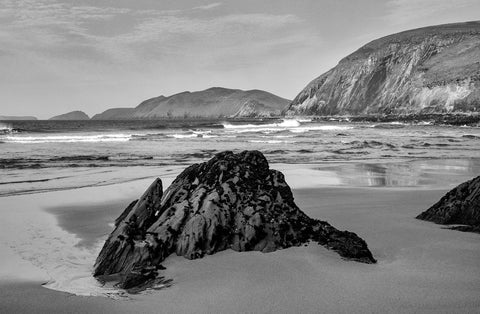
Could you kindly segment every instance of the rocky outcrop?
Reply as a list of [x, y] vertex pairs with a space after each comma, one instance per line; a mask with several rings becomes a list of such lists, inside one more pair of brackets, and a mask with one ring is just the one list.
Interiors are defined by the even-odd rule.
[[452, 224], [468, 225], [454, 228], [463, 231], [480, 231], [480, 176], [479, 176], [471, 180], [463, 183], [450, 191], [435, 204], [427, 210], [419, 215], [417, 219], [425, 220], [434, 222], [438, 224], [443, 224], [447, 225]]
[[[243, 91], [243, 90], [215, 87], [206, 90], [194, 92], [184, 92], [169, 96], [161, 96], [149, 99], [144, 101], [135, 108], [124, 108], [110, 109], [100, 114], [94, 116], [93, 119], [98, 120], [127, 119], [153, 119], [176, 118], [207, 118], [228, 117], [235, 115], [238, 117], [244, 117], [241, 113], [241, 109], [247, 104], [261, 104], [261, 115], [278, 115], [288, 105], [290, 101], [264, 91], [258, 90], [253, 90]], [[251, 115], [251, 110], [246, 113]]]
[[288, 115], [402, 115], [441, 113], [475, 113], [480, 111], [480, 22], [463, 23], [442, 25], [412, 30], [392, 35], [372, 41], [340, 61], [338, 65], [309, 83], [296, 97], [284, 113]]
[[88, 115], [81, 111], [73, 111], [68, 113], [52, 117], [48, 120], [88, 120], [90, 119]]
[[227, 249], [238, 251], [254, 251], [269, 252], [314, 241], [337, 252], [342, 257], [368, 263], [376, 262], [364, 241], [354, 233], [346, 231], [339, 231], [326, 222], [310, 218], [296, 206], [292, 193], [281, 172], [269, 169], [268, 161], [259, 151], [247, 151], [237, 154], [227, 151], [217, 155], [208, 162], [193, 165], [187, 168], [176, 178], [168, 189], [163, 193], [160, 179], [156, 180], [138, 201], [131, 203], [116, 221], [116, 227], [106, 241], [95, 263], [94, 276], [121, 274], [120, 286], [127, 288], [156, 276], [161, 262], [172, 253], [191, 259], [195, 259]]

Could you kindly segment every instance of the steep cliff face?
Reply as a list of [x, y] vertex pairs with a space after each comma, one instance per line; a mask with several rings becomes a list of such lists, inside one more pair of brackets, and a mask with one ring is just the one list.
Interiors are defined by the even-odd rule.
[[466, 112], [480, 112], [480, 21], [436, 26], [408, 31], [388, 36], [371, 42], [340, 61], [338, 65], [309, 83], [297, 96], [285, 111], [287, 115], [327, 115], [406, 114]]
[[90, 119], [88, 115], [81, 111], [73, 111], [68, 113], [52, 117], [48, 120], [88, 120]]
[[227, 249], [238, 251], [256, 251], [269, 252], [314, 241], [335, 251], [344, 257], [367, 263], [376, 263], [364, 240], [354, 233], [346, 231], [339, 231], [326, 222], [310, 218], [296, 206], [292, 193], [281, 172], [269, 169], [268, 161], [259, 151], [247, 151], [237, 154], [228, 151], [218, 154], [208, 162], [191, 165], [180, 174], [166, 191], [162, 194], [162, 183], [158, 178], [138, 201], [131, 203], [115, 222], [116, 228], [107, 239], [96, 261], [94, 275], [99, 276], [118, 274], [122, 277], [120, 284], [127, 289], [155, 277], [162, 261], [172, 253], [191, 259], [195, 259]]
[[[264, 91], [258, 90], [251, 90], [247, 91], [215, 87], [203, 91], [191, 92], [184, 92], [170, 96], [161, 96], [149, 99], [144, 101], [135, 108], [110, 109], [100, 114], [95, 115], [93, 119], [101, 120], [120, 119], [156, 119], [176, 117], [194, 118], [197, 117], [227, 117], [235, 115], [237, 117], [246, 117], [241, 114], [244, 112], [250, 116], [262, 116], [280, 114], [282, 110], [288, 105], [290, 101]], [[241, 109], [250, 104], [257, 104], [254, 108], [246, 111]]]

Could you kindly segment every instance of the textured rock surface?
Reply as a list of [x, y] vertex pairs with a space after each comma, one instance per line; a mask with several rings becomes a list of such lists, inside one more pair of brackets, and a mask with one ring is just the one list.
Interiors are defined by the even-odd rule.
[[90, 119], [88, 115], [81, 111], [73, 111], [68, 113], [52, 117], [48, 120], [88, 120]]
[[387, 114], [408, 115], [421, 113], [480, 112], [480, 22], [469, 22], [428, 27], [404, 32], [381, 38], [369, 43], [340, 61], [337, 66], [314, 80], [296, 97], [286, 111], [286, 115], [370, 115]]
[[480, 225], [480, 176], [463, 183], [450, 191], [435, 204], [416, 218], [420, 219], [430, 221], [440, 224], [460, 224], [472, 226], [472, 228], [464, 228], [466, 227], [454, 228], [463, 231], [471, 231], [478, 232]]
[[130, 204], [116, 222], [116, 228], [106, 241], [96, 261], [94, 275], [99, 276], [120, 273], [124, 275], [123, 287], [129, 288], [132, 276], [138, 284], [138, 276], [149, 279], [165, 258], [173, 253], [192, 259], [231, 248], [236, 251], [255, 251], [269, 252], [279, 249], [300, 245], [312, 240], [337, 252], [343, 257], [367, 263], [374, 263], [375, 261], [365, 242], [355, 234], [347, 231], [339, 231], [327, 223], [309, 218], [295, 205], [293, 195], [281, 172], [269, 169], [268, 162], [259, 151], [246, 151], [239, 154], [224, 152], [217, 155], [209, 161], [201, 164], [195, 164], [185, 169], [162, 195], [162, 187], [160, 179], [156, 180], [139, 200]]
[[[235, 89], [230, 89], [216, 87], [205, 90], [194, 92], [184, 92], [170, 96], [160, 96], [146, 100], [140, 104], [135, 108], [124, 108], [110, 109], [100, 114], [95, 115], [92, 119], [100, 120], [119, 119], [144, 119], [169, 118], [222, 117], [228, 117], [234, 115], [238, 117], [243, 117], [241, 109], [247, 104], [252, 102], [257, 104], [261, 110], [262, 114], [280, 114], [283, 109], [288, 105], [290, 101], [267, 92], [259, 90], [250, 90], [246, 91]], [[250, 115], [252, 111], [246, 111]]]

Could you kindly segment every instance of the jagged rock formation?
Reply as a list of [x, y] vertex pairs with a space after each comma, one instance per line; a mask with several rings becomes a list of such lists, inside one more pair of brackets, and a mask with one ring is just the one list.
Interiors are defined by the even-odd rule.
[[287, 115], [404, 115], [438, 113], [466, 112], [470, 113], [480, 112], [480, 22], [473, 22], [441, 25], [407, 31], [374, 40], [340, 61], [337, 66], [315, 79], [302, 90], [285, 111]]
[[[241, 108], [250, 103], [255, 103], [261, 111], [257, 111], [262, 114], [277, 115], [288, 105], [290, 101], [264, 91], [258, 90], [251, 90], [247, 91], [215, 87], [203, 91], [191, 92], [184, 92], [170, 96], [161, 96], [146, 100], [135, 108], [122, 108], [110, 109], [100, 114], [95, 115], [92, 119], [99, 120], [124, 119], [157, 119], [166, 118], [229, 117], [233, 115], [241, 118]], [[249, 110], [248, 114], [252, 114]]]
[[435, 204], [427, 210], [415, 218], [430, 221], [440, 224], [456, 224], [467, 225], [470, 227], [460, 227], [459, 230], [464, 231], [480, 231], [480, 176], [463, 183], [450, 191]]
[[49, 119], [50, 120], [88, 120], [90, 119], [88, 115], [81, 111], [74, 111], [64, 114], [55, 116]]
[[296, 206], [292, 193], [281, 172], [269, 169], [268, 161], [259, 151], [247, 151], [237, 154], [227, 151], [217, 155], [208, 162], [193, 165], [185, 169], [162, 195], [162, 183], [158, 178], [138, 201], [131, 203], [115, 222], [116, 227], [106, 241], [95, 263], [94, 276], [101, 276], [121, 273], [121, 286], [127, 288], [154, 277], [161, 262], [172, 253], [193, 259], [231, 248], [236, 251], [256, 251], [269, 252], [279, 249], [300, 245], [312, 240], [337, 252], [343, 257], [367, 263], [376, 262], [364, 241], [355, 234], [347, 231], [339, 231], [326, 222], [311, 219]]

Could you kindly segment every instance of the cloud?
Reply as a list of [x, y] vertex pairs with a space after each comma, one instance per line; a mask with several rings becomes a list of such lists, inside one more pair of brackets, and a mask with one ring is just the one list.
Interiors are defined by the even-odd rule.
[[458, 0], [454, 1], [448, 0], [389, 0], [386, 4], [386, 13], [383, 19], [394, 25], [398, 25], [407, 24], [411, 22], [417, 21], [444, 13], [455, 11], [462, 8], [478, 5], [478, 0]]
[[222, 3], [218, 2], [214, 2], [216, 3], [213, 3], [201, 6], [194, 7], [193, 9], [204, 10], [208, 10], [218, 7], [222, 5]]
[[[187, 72], [218, 71], [222, 72], [249, 67], [257, 68], [260, 62], [274, 62], [299, 49], [319, 44], [321, 40], [310, 30], [305, 28], [302, 19], [292, 14], [249, 13], [223, 14], [215, 11], [206, 15], [202, 12], [189, 9], [181, 10], [166, 10], [149, 7], [98, 7], [94, 5], [81, 5], [81, 1], [71, 2], [61, 2], [53, 0], [0, 0], [0, 41], [2, 45], [0, 55], [0, 66], [8, 64], [23, 64], [20, 70], [8, 66], [10, 72], [19, 72], [18, 82], [22, 81], [20, 73], [38, 71], [36, 78], [43, 76], [53, 79], [95, 81], [105, 78], [128, 80], [135, 76], [140, 77], [164, 75]], [[0, 82], [10, 82], [8, 73], [0, 74]]]
[[[0, 0], [0, 24], [2, 31], [2, 45], [8, 49], [27, 51], [33, 51], [61, 58], [62, 56], [72, 61], [80, 56], [84, 58], [98, 58], [102, 55], [114, 62], [141, 60], [141, 56], [169, 54], [180, 48], [187, 50], [203, 50], [205, 45], [222, 46], [231, 46], [244, 41], [263, 40], [271, 36], [284, 36], [278, 31], [282, 29], [288, 32], [288, 28], [298, 25], [301, 21], [294, 15], [287, 14], [279, 15], [260, 13], [233, 14], [208, 17], [197, 16], [191, 11], [119, 8], [75, 5], [53, 0]], [[222, 3], [212, 3], [198, 8], [207, 9], [218, 7]], [[182, 55], [182, 50], [176, 52]]]

